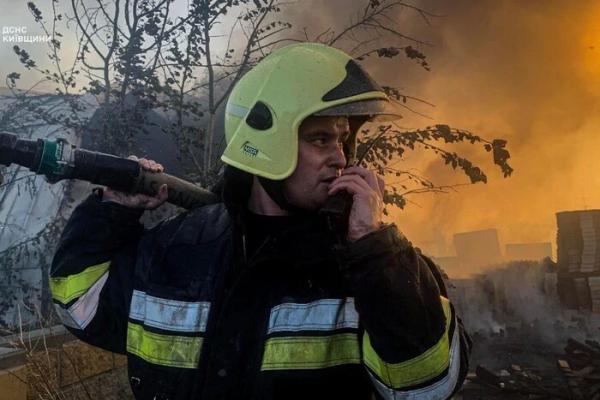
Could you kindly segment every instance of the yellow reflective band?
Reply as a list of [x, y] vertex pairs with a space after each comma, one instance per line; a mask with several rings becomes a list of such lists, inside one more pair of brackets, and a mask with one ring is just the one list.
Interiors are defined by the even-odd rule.
[[150, 363], [165, 366], [183, 368], [197, 368], [203, 340], [203, 337], [189, 337], [159, 334], [147, 331], [140, 325], [128, 323], [127, 342], [127, 351], [145, 360]]
[[357, 333], [344, 333], [327, 336], [311, 337], [281, 337], [271, 338], [266, 341], [261, 370], [308, 369], [314, 369], [325, 368], [343, 364], [360, 364], [360, 350], [358, 344]]
[[93, 286], [108, 269], [111, 262], [107, 260], [107, 262], [89, 267], [80, 273], [64, 277], [50, 277], [50, 287], [53, 299], [65, 304], [80, 296]]
[[450, 356], [449, 330], [452, 314], [449, 300], [441, 296], [442, 305], [444, 313], [446, 317], [446, 323], [445, 332], [436, 344], [420, 355], [412, 359], [396, 364], [391, 364], [387, 363], [380, 358], [372, 347], [370, 341], [368, 334], [365, 332], [363, 339], [364, 362], [387, 386], [396, 389], [419, 384], [427, 381], [439, 375], [449, 366]]

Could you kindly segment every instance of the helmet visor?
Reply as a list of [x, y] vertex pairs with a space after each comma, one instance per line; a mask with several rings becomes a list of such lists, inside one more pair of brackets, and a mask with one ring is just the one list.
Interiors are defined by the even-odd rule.
[[400, 106], [393, 101], [385, 99], [368, 99], [339, 105], [324, 109], [314, 113], [313, 116], [362, 116], [367, 117], [367, 120], [371, 122], [383, 122], [396, 120], [402, 118], [400, 111]]

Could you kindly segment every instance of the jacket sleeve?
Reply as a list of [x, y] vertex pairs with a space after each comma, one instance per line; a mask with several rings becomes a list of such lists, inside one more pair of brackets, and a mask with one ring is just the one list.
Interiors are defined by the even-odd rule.
[[107, 350], [121, 353], [125, 353], [128, 312], [132, 291], [132, 286], [137, 244], [143, 232], [143, 226], [138, 221], [143, 211], [131, 209], [113, 202], [102, 202], [99, 196], [93, 194], [75, 209], [65, 227], [51, 266], [50, 277], [50, 287], [55, 308], [64, 325], [76, 336], [84, 341]]
[[362, 338], [363, 361], [379, 394], [386, 399], [411, 398], [448, 399], [462, 384], [468, 369], [468, 358], [471, 343], [447, 296], [443, 281], [434, 263], [425, 257], [420, 256], [394, 225], [389, 225], [339, 249], [338, 253], [348, 289], [355, 298], [355, 305], [365, 332]]

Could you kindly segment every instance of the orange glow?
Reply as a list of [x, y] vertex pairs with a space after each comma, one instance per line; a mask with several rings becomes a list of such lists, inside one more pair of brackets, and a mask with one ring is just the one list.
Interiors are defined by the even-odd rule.
[[[488, 138], [504, 138], [508, 140], [515, 172], [511, 178], [503, 179], [484, 153], [478, 150], [470, 153], [469, 158], [481, 164], [488, 173], [489, 183], [462, 188], [457, 194], [412, 197], [420, 206], [409, 205], [405, 211], [395, 213], [392, 218], [414, 243], [432, 255], [451, 255], [453, 233], [497, 227], [501, 244], [525, 242], [550, 242], [556, 255], [556, 211], [600, 207], [600, 66], [600, 4], [555, 1], [541, 2], [490, 2], [461, 2], [436, 9], [438, 13], [447, 16], [436, 23], [436, 48], [430, 49], [428, 54], [433, 66], [432, 73], [410, 75], [402, 84], [411, 92], [436, 104], [435, 109], [426, 111], [434, 121], [408, 115], [402, 124], [416, 127], [439, 122], [470, 130]], [[457, 175], [448, 170], [439, 162], [432, 162], [414, 154], [405, 164], [417, 167], [426, 175], [438, 180], [456, 182]]]
[[595, 8], [591, 9], [585, 20], [580, 42], [578, 43], [581, 49], [581, 69], [578, 73], [582, 74], [582, 78], [588, 80], [592, 90], [599, 91], [600, 89], [600, 6], [596, 2]]

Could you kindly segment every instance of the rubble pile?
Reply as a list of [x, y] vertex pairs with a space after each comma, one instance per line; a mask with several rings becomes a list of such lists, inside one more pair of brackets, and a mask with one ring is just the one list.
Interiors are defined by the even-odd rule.
[[593, 340], [586, 340], [585, 343], [569, 338], [564, 349], [565, 353], [556, 359], [556, 369], [553, 374], [552, 371], [543, 371], [538, 368], [531, 368], [513, 364], [508, 368], [495, 373], [480, 364], [475, 371], [475, 375], [470, 375], [470, 381], [494, 391], [499, 395], [507, 395], [502, 398], [517, 398], [517, 396], [530, 399], [558, 399], [581, 400], [600, 400], [600, 343]]
[[[600, 338], [600, 315], [589, 310], [567, 309], [560, 304], [556, 289], [557, 277], [557, 265], [550, 260], [539, 262], [511, 262], [469, 279], [449, 280], [449, 294], [474, 343], [471, 359], [471, 370], [466, 383], [454, 399], [461, 400], [591, 399], [600, 400], [600, 346], [597, 342]], [[588, 281], [595, 285], [594, 276]]]

